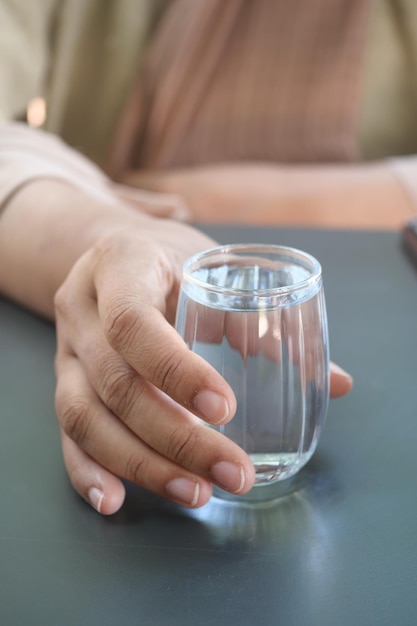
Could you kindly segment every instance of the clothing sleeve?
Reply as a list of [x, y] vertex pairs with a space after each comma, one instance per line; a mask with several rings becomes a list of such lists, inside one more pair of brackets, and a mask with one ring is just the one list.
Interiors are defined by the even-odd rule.
[[32, 180], [42, 178], [53, 178], [62, 180], [83, 190], [87, 193], [105, 201], [111, 197], [108, 186], [108, 180], [97, 167], [54, 135], [31, 128], [14, 120], [24, 120], [28, 104], [32, 98], [43, 95], [43, 89], [49, 68], [50, 48], [52, 44], [53, 23], [57, 16], [57, 0], [0, 0], [0, 208], [1, 209], [18, 188]]
[[28, 103], [32, 98], [43, 94], [43, 83], [48, 71], [48, 63], [51, 32], [51, 26], [56, 10], [57, 0], [1, 0], [0, 8], [0, 121], [23, 119]]
[[0, 124], [0, 209], [5, 205], [7, 201], [19, 187], [35, 179], [48, 178], [58, 179], [78, 188], [87, 194], [105, 202], [111, 202], [115, 200], [110, 181], [97, 166], [67, 145], [56, 136], [37, 129], [30, 128], [25, 123], [11, 122]]
[[174, 219], [187, 219], [191, 216], [182, 198], [173, 194], [160, 194], [144, 191], [113, 182], [99, 167], [54, 135], [37, 129], [30, 128], [25, 123], [11, 122], [0, 124], [0, 212], [18, 189], [34, 180], [45, 179], [53, 179], [62, 181], [78, 189], [88, 196], [104, 204], [122, 203], [144, 213], [157, 217], [170, 217]]
[[389, 159], [388, 161], [388, 165], [401, 184], [411, 203], [415, 213], [417, 213], [417, 156], [407, 156]]
[[[120, 193], [124, 192], [121, 186], [115, 185], [94, 163], [72, 148], [56, 135], [41, 129], [34, 129], [23, 123], [29, 102], [34, 98], [45, 96], [46, 86], [49, 86], [54, 59], [52, 55], [56, 45], [56, 36], [68, 14], [63, 9], [76, 7], [74, 0], [0, 0], [0, 211], [18, 189], [29, 182], [38, 179], [59, 179], [104, 202], [113, 203]], [[144, 2], [137, 5], [142, 9], [135, 15], [135, 34], [142, 23], [146, 24], [147, 6]], [[85, 13], [94, 15], [94, 8], [102, 9], [101, 0], [85, 1]], [[152, 203], [138, 192], [131, 194], [133, 203], [146, 206]], [[129, 7], [134, 8], [137, 3], [133, 1], [121, 6], [120, 15], [127, 16]], [[112, 7], [118, 6], [115, 1], [108, 2], [106, 15], [111, 15]], [[106, 51], [113, 47], [106, 44]]]

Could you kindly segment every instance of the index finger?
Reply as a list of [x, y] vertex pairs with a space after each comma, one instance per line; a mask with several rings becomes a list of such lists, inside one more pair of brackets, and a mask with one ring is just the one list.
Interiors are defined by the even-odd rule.
[[106, 310], [106, 336], [111, 346], [143, 377], [168, 395], [177, 402], [212, 424], [220, 424], [226, 422], [234, 415], [236, 408], [236, 401], [232, 390], [221, 375], [201, 357], [189, 350], [180, 336], [158, 310], [139, 302], [124, 302], [123, 308], [119, 308], [116, 315], [112, 309]]
[[94, 291], [107, 340], [114, 350], [120, 354], [128, 364], [144, 378], [160, 389], [177, 402], [206, 421], [216, 425], [230, 420], [236, 409], [236, 400], [230, 387], [219, 373], [201, 357], [189, 350], [183, 340], [163, 315], [166, 302], [178, 288], [175, 270], [163, 256], [159, 258], [144, 249], [140, 256], [136, 250], [128, 264], [116, 255], [108, 262], [97, 268], [94, 274]]

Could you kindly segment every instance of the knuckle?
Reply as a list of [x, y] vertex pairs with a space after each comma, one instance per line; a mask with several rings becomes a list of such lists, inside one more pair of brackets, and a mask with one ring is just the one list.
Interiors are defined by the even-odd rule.
[[199, 445], [199, 437], [196, 427], [183, 429], [177, 429], [172, 433], [168, 442], [167, 451], [167, 456], [172, 460], [178, 464], [188, 467], [192, 466], [198, 457]]
[[129, 480], [136, 484], [141, 486], [145, 485], [147, 481], [146, 479], [148, 472], [148, 462], [145, 456], [141, 455], [140, 457], [137, 453], [133, 454], [127, 458], [125, 468], [125, 477]]
[[180, 374], [182, 367], [183, 359], [178, 356], [178, 352], [172, 353], [165, 353], [161, 356], [158, 359], [154, 364], [154, 382], [161, 390], [170, 395], [175, 393], [175, 391], [178, 387], [182, 378]]
[[101, 386], [101, 395], [102, 399], [108, 408], [119, 417], [127, 422], [132, 414], [137, 401], [140, 396], [140, 391], [137, 384], [138, 380], [136, 372], [128, 366], [114, 367], [114, 363], [101, 362], [98, 366], [98, 375]]
[[56, 410], [61, 426], [70, 439], [82, 447], [88, 436], [90, 428], [90, 408], [88, 402], [83, 398], [72, 397], [64, 399], [57, 397], [56, 402]]
[[105, 334], [111, 346], [118, 352], [122, 352], [133, 343], [140, 331], [140, 323], [136, 307], [133, 302], [126, 302], [120, 303], [119, 299], [112, 305], [110, 305], [108, 311], [105, 315], [104, 320], [104, 328]]
[[66, 290], [65, 283], [58, 288], [59, 289], [55, 292], [53, 301], [55, 313], [57, 318], [62, 317], [66, 317], [70, 308]]

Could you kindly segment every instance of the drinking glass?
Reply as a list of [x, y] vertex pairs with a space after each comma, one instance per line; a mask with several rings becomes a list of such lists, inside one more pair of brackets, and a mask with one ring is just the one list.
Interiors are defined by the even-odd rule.
[[[315, 451], [328, 406], [329, 390], [329, 359], [327, 319], [320, 264], [313, 256], [301, 250], [277, 245], [234, 244], [215, 247], [194, 255], [184, 265], [177, 310], [176, 327], [190, 349], [201, 356], [217, 369], [234, 391], [237, 401], [237, 412], [229, 424], [208, 427], [218, 430], [245, 450], [253, 461], [256, 473], [256, 483], [249, 493], [238, 498], [249, 501], [259, 501], [273, 499], [282, 492], [282, 485], [305, 465]], [[215, 495], [232, 500], [237, 498], [216, 487]]]

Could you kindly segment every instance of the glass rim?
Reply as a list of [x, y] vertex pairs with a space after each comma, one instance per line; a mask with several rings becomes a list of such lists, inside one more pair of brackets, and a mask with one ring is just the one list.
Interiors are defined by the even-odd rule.
[[[320, 262], [311, 254], [303, 250], [290, 246], [275, 244], [251, 243], [232, 243], [230, 244], [221, 244], [196, 253], [187, 259], [184, 264], [182, 273], [183, 279], [202, 289], [224, 294], [248, 296], [252, 294], [259, 296], [283, 295], [311, 287], [322, 279], [322, 268]], [[198, 268], [192, 268], [206, 258], [224, 255], [231, 256], [235, 253], [245, 253], [252, 254], [256, 253], [263, 254], [270, 254], [281, 255], [283, 260], [291, 260], [295, 263], [301, 258], [311, 267], [311, 274], [306, 278], [285, 286], [256, 289], [230, 288], [209, 283], [194, 276], [192, 272]]]

